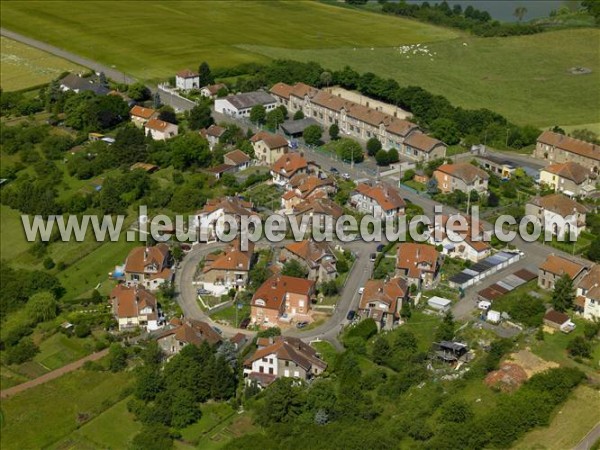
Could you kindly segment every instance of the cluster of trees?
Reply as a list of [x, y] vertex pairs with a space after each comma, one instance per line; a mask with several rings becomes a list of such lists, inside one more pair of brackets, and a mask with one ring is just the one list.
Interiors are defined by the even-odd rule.
[[544, 29], [536, 24], [524, 24], [520, 23], [527, 12], [526, 8], [520, 7], [515, 10], [515, 16], [520, 22], [516, 24], [494, 21], [487, 11], [479, 10], [470, 5], [463, 10], [462, 6], [458, 4], [451, 6], [445, 1], [432, 4], [426, 1], [420, 5], [402, 0], [398, 2], [385, 2], [381, 9], [384, 13], [414, 18], [426, 22], [470, 31], [476, 35], [484, 37], [524, 35], [538, 33]]
[[[163, 426], [166, 434], [162, 436], [168, 440], [169, 436], [166, 427], [181, 429], [199, 420], [202, 414], [200, 405], [209, 400], [225, 401], [234, 397], [237, 384], [237, 358], [235, 349], [230, 342], [224, 341], [217, 350], [205, 342], [200, 347], [188, 345], [162, 366], [163, 355], [155, 342], [149, 343], [142, 353], [144, 364], [137, 369], [137, 378], [134, 390], [134, 398], [128, 404], [128, 408], [144, 426]], [[154, 445], [147, 448], [158, 448]]]

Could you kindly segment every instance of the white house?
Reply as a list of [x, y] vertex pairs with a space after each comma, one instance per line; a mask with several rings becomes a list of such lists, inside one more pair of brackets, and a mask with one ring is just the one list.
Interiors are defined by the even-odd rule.
[[226, 225], [222, 219], [226, 216], [233, 217], [239, 225], [241, 217], [248, 217], [257, 216], [253, 209], [253, 204], [238, 197], [224, 197], [217, 199], [211, 199], [205, 204], [204, 208], [197, 213], [194, 220], [194, 226], [199, 230], [199, 240], [202, 242], [207, 242], [215, 240], [219, 233], [224, 232]]
[[276, 107], [277, 107], [277, 102], [275, 98], [268, 93], [263, 91], [253, 91], [255, 92], [250, 92], [232, 95], [222, 98], [217, 98], [215, 101], [215, 111], [219, 113], [234, 117], [249, 117], [251, 109], [255, 106], [262, 105], [268, 113]]
[[181, 71], [176, 74], [176, 88], [185, 91], [193, 89], [200, 89], [199, 82], [200, 84], [199, 74], [187, 69]]
[[[491, 255], [492, 248], [489, 243], [490, 233], [485, 231], [481, 223], [475, 224], [478, 229], [473, 233], [473, 220], [470, 216], [456, 215], [452, 216], [442, 215], [440, 221], [439, 219], [428, 227], [430, 234], [428, 242], [433, 245], [442, 245], [442, 254], [454, 258], [459, 258], [474, 262], [478, 262]], [[464, 226], [460, 225], [464, 222]]]
[[390, 218], [395, 216], [404, 214], [405, 210], [405, 203], [398, 191], [385, 185], [380, 185], [372, 186], [362, 183], [357, 185], [355, 190], [350, 197], [350, 204], [360, 212], [370, 214], [376, 218], [381, 219]]
[[577, 286], [577, 290], [576, 307], [586, 320], [600, 319], [600, 265], [595, 265], [590, 270], [582, 279]]
[[552, 234], [559, 237], [568, 236], [572, 233], [576, 239], [581, 232], [585, 230], [587, 208], [562, 194], [554, 194], [546, 196], [533, 198], [526, 204], [525, 209], [526, 215], [536, 217], [541, 223], [543, 229], [549, 228]]
[[111, 299], [114, 316], [118, 323], [119, 331], [123, 331], [140, 327], [148, 331], [154, 331], [160, 328], [159, 323], [159, 315], [156, 298], [148, 291], [140, 286], [127, 286], [123, 284], [119, 284], [111, 291]]
[[178, 125], [172, 124], [168, 122], [158, 119], [154, 118], [147, 121], [144, 126], [144, 130], [146, 135], [150, 134], [153, 140], [165, 140], [169, 139], [178, 135]]

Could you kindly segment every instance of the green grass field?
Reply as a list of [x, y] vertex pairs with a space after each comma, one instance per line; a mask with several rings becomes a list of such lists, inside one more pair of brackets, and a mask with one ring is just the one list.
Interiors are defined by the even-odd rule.
[[31, 36], [82, 55], [117, 67], [142, 78], [148, 79], [171, 76], [177, 71], [188, 66], [195, 69], [203, 59], [218, 67], [266, 59], [255, 52], [239, 47], [243, 44], [252, 45], [276, 45], [288, 48], [329, 48], [375, 46], [375, 47], [425, 42], [456, 37], [454, 31], [406, 20], [400, 20], [364, 12], [344, 10], [315, 2], [286, 2], [280, 1], [258, 2], [227, 2], [213, 1], [193, 2], [175, 1], [166, 3], [153, 1], [145, 2], [143, 8], [135, 1], [112, 2], [110, 8], [105, 8], [105, 3], [95, 1], [77, 2], [58, 1], [54, 2], [17, 2], [3, 5], [1, 22], [3, 27]]
[[66, 71], [83, 71], [87, 70], [71, 62], [7, 38], [1, 36], [0, 41], [0, 49], [2, 69], [0, 76], [0, 84], [3, 90], [11, 91], [24, 89], [46, 83], [50, 81]]
[[91, 418], [100, 414], [118, 400], [122, 389], [131, 384], [132, 373], [91, 372], [79, 370], [47, 383], [31, 389], [2, 401], [3, 426], [0, 435], [0, 445], [3, 449], [46, 448], [76, 430], [81, 424], [78, 419], [85, 415]]

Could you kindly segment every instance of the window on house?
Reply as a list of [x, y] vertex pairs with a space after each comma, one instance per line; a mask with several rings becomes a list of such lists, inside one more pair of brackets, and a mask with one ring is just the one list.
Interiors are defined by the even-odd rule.
[[260, 373], [264, 373], [264, 368], [263, 366], [259, 366], [259, 371]]
[[274, 373], [274, 369], [272, 368], [273, 367], [269, 368], [269, 374], [273, 374]]

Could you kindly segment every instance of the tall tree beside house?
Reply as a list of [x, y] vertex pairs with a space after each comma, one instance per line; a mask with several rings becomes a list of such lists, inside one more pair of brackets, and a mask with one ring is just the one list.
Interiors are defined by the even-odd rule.
[[597, 235], [591, 243], [587, 251], [587, 258], [593, 261], [596, 262], [600, 261], [600, 235]]
[[340, 133], [339, 126], [335, 123], [333, 123], [329, 128], [328, 132], [329, 132], [330, 139], [334, 141], [339, 139], [339, 131]]
[[333, 79], [332, 73], [327, 71], [325, 71], [321, 73], [320, 78], [321, 85], [324, 85], [328, 87], [331, 83]]
[[376, 162], [378, 166], [385, 166], [389, 165], [389, 160], [388, 153], [386, 150], [380, 149], [380, 150], [376, 152], [375, 157]]
[[260, 125], [264, 124], [266, 119], [266, 111], [264, 106], [260, 105], [255, 105], [255, 106], [251, 108], [249, 117], [251, 122], [256, 123], [254, 124]]
[[269, 129], [273, 130], [277, 130], [278, 126], [285, 121], [285, 114], [280, 108], [276, 108], [266, 114], [265, 124]]
[[187, 114], [188, 116], [188, 127], [192, 130], [198, 130], [202, 128], [207, 128], [214, 123], [214, 121], [211, 115], [211, 109], [209, 105], [205, 103], [200, 103], [192, 108]]
[[360, 162], [364, 160], [364, 154], [362, 148], [359, 143], [351, 139], [347, 138], [343, 138], [338, 141], [336, 147], [336, 152], [339, 158], [347, 162], [353, 161], [356, 162]]
[[153, 100], [153, 108], [157, 110], [162, 106], [162, 101], [159, 93], [158, 91], [154, 93]]
[[445, 316], [442, 322], [438, 328], [436, 332], [436, 341], [450, 341], [454, 338], [455, 328], [455, 323], [454, 318], [451, 312], [448, 312]]
[[305, 278], [308, 276], [308, 272], [297, 260], [293, 259], [284, 264], [281, 273], [283, 275], [300, 278]]
[[382, 148], [381, 142], [376, 138], [372, 136], [367, 142], [366, 146], [368, 155], [371, 156], [375, 156]]
[[168, 105], [165, 105], [160, 108], [158, 118], [163, 121], [168, 122], [172, 124], [177, 124], [178, 122], [177, 117], [175, 111], [172, 107]]
[[304, 129], [303, 134], [303, 138], [306, 144], [313, 146], [317, 146], [321, 143], [322, 131], [321, 127], [318, 125], [310, 125]]
[[551, 302], [554, 309], [558, 311], [563, 312], [573, 307], [575, 296], [575, 291], [572, 279], [567, 274], [563, 274], [555, 283], [554, 290], [552, 296]]
[[26, 306], [26, 311], [29, 318], [34, 324], [52, 319], [56, 317], [58, 310], [58, 305], [54, 295], [51, 292], [45, 291], [43, 292], [39, 292], [31, 296]]
[[128, 87], [127, 94], [130, 98], [136, 101], [144, 101], [150, 99], [152, 95], [150, 90], [143, 82], [137, 82], [132, 84]]
[[302, 110], [299, 110], [294, 113], [293, 120], [299, 120], [304, 119], [305, 116]]
[[214, 83], [214, 78], [211, 72], [210, 66], [205, 61], [200, 64], [198, 72], [199, 72], [199, 80], [200, 88]]

